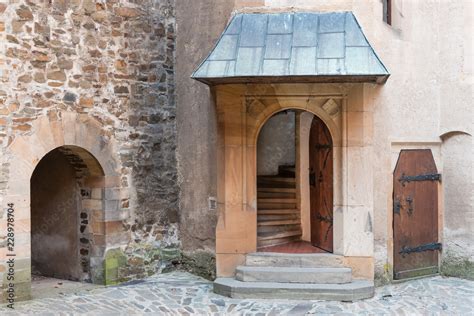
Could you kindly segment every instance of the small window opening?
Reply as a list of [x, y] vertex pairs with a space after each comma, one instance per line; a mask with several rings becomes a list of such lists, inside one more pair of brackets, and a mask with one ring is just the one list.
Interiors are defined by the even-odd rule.
[[387, 24], [392, 25], [392, 0], [383, 0], [383, 19]]

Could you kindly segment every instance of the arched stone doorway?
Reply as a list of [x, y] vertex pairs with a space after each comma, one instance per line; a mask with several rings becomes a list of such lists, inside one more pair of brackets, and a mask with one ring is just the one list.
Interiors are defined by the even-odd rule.
[[[15, 258], [15, 279], [14, 283], [16, 299], [22, 300], [31, 298], [32, 251], [31, 236], [32, 219], [31, 202], [31, 181], [36, 168], [47, 155], [57, 149], [63, 151], [63, 155], [68, 156], [68, 162], [72, 161], [78, 165], [86, 165], [85, 170], [74, 170], [75, 175], [80, 174], [81, 181], [84, 185], [80, 191], [81, 213], [87, 208], [87, 228], [80, 232], [82, 219], [77, 227], [80, 246], [83, 233], [91, 237], [88, 252], [83, 250], [81, 255], [80, 250], [85, 248], [79, 248], [79, 261], [90, 268], [89, 274], [83, 272], [81, 265], [79, 279], [88, 280], [97, 284], [115, 284], [120, 282], [118, 262], [117, 249], [127, 245], [130, 239], [130, 234], [122, 222], [129, 217], [128, 200], [130, 196], [127, 175], [122, 173], [122, 166], [118, 157], [115, 140], [103, 130], [101, 123], [88, 115], [64, 111], [54, 116], [43, 116], [32, 122], [31, 132], [14, 138], [7, 148], [4, 158], [8, 163], [9, 180], [3, 202], [13, 209], [15, 216], [15, 245], [13, 254]], [[3, 255], [0, 259], [4, 265], [11, 253], [6, 247], [0, 248]]]
[[322, 119], [308, 111], [296, 109], [288, 109], [275, 113], [264, 123], [258, 134], [257, 147], [257, 251], [270, 252], [302, 253], [333, 252], [333, 210], [334, 206], [333, 195], [333, 164], [333, 143], [331, 133]]
[[104, 233], [103, 194], [100, 180], [104, 178], [104, 172], [98, 161], [88, 152], [82, 148], [75, 146], [61, 146], [47, 153], [40, 161], [33, 172], [30, 183], [31, 187], [31, 252], [32, 274], [70, 280], [92, 282], [93, 276], [97, 283], [97, 267], [91, 267], [91, 262], [103, 257], [104, 247], [104, 241], [102, 237]]
[[348, 86], [327, 84], [267, 84], [269, 85], [219, 85], [215, 87], [218, 122], [217, 180], [218, 218], [216, 230], [216, 250], [217, 276], [222, 277], [234, 275], [236, 267], [245, 263], [247, 255], [257, 251], [257, 143], [259, 132], [270, 117], [279, 112], [287, 110], [297, 110], [320, 117], [328, 128], [332, 137], [333, 145], [333, 254], [343, 256], [345, 264], [353, 268], [354, 276], [372, 278], [374, 274], [373, 241], [373, 195], [374, 191], [372, 174], [372, 114], [364, 101], [364, 87], [360, 85]]

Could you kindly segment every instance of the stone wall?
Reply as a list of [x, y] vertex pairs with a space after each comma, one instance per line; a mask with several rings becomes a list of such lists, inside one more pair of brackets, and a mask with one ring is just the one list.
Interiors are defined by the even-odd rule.
[[282, 112], [270, 118], [261, 129], [259, 133], [257, 145], [257, 175], [277, 175], [279, 166], [286, 165], [295, 165], [295, 111], [285, 111], [287, 112]]
[[[28, 1], [0, 1], [0, 202], [3, 211], [9, 201], [8, 192], [15, 190], [17, 181], [20, 189], [29, 187], [28, 171], [16, 170], [14, 149], [31, 162], [25, 170], [36, 165], [41, 157], [33, 158], [36, 147], [50, 141], [42, 136], [43, 122], [55, 133], [54, 140], [61, 138], [63, 145], [86, 143], [93, 147], [84, 149], [105, 156], [100, 159], [103, 168], [113, 170], [117, 174], [116, 189], [106, 191], [105, 217], [112, 218], [117, 224], [105, 226], [111, 237], [106, 242], [108, 248], [124, 255], [120, 272], [114, 280], [141, 277], [160, 269], [161, 249], [170, 247], [173, 255], [180, 243], [177, 233], [178, 211], [178, 193], [176, 159], [176, 108], [174, 83], [175, 13], [174, 0], [146, 0], [142, 1], [112, 0], [105, 1], [77, 0]], [[17, 233], [29, 235], [29, 214], [24, 214], [25, 230]], [[74, 131], [77, 123], [93, 124], [94, 128]], [[0, 237], [0, 247], [5, 246], [5, 235], [2, 230]], [[29, 139], [31, 144], [21, 145], [21, 138]], [[0, 215], [4, 221], [6, 214], [2, 211]]]

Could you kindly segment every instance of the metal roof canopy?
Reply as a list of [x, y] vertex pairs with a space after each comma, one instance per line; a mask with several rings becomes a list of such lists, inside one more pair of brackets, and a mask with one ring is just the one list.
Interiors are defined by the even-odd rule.
[[384, 83], [390, 74], [373, 50], [352, 12], [310, 13], [296, 12], [292, 13], [242, 13], [234, 16], [209, 55], [198, 67], [191, 77], [209, 85], [228, 83], [279, 83], [316, 82], [361, 82]]

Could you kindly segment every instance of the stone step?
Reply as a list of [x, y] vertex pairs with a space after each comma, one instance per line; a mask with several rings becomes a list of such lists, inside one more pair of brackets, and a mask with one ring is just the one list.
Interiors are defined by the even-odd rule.
[[295, 225], [290, 227], [290, 229], [285, 229], [281, 227], [277, 227], [265, 226], [258, 227], [257, 234], [258, 232], [257, 239], [260, 240], [267, 240], [280, 238], [292, 236], [301, 235], [302, 233], [301, 227], [297, 225]]
[[309, 268], [330, 267], [344, 267], [343, 262], [343, 256], [326, 253], [296, 254], [261, 252], [251, 253], [246, 256], [246, 266], [283, 267], [305, 267]]
[[297, 219], [291, 219], [279, 220], [275, 220], [259, 221], [257, 224], [257, 226], [268, 226], [287, 225], [293, 225], [301, 223], [299, 218]]
[[293, 197], [269, 197], [265, 198], [258, 198], [258, 205], [262, 204], [277, 203], [296, 203], [296, 199]]
[[275, 187], [258, 187], [257, 191], [260, 192], [278, 193], [276, 192], [284, 193], [296, 193], [296, 188], [289, 188], [281, 187], [283, 188]]
[[264, 240], [257, 238], [257, 249], [266, 249], [264, 248], [280, 245], [286, 244], [292, 242], [301, 240], [301, 233], [298, 233], [300, 234], [287, 236], [285, 237], [275, 238]]
[[265, 203], [259, 202], [257, 206], [259, 210], [260, 209], [295, 209], [297, 205], [295, 204], [297, 203]]
[[300, 213], [301, 212], [297, 209], [258, 209], [257, 211], [257, 215], [276, 215], [291, 214], [295, 214], [299, 215]]
[[291, 192], [258, 192], [257, 197], [258, 199], [265, 198], [263, 199], [270, 198], [287, 198], [294, 199], [296, 198], [296, 194]]
[[[295, 213], [291, 214], [271, 214], [265, 215], [257, 214], [257, 221], [260, 222], [270, 221], [281, 220], [295, 220], [300, 218], [300, 214], [298, 213]], [[295, 224], [299, 224], [300, 223], [299, 221]]]
[[352, 270], [349, 268], [319, 268], [271, 267], [249, 266], [238, 266], [236, 270], [236, 280], [247, 282], [266, 282], [289, 283], [308, 283], [331, 284], [337, 284], [350, 283], [352, 280]]
[[244, 282], [230, 278], [217, 278], [214, 282], [214, 292], [223, 295], [230, 297], [243, 299], [247, 298], [278, 299], [297, 299], [320, 300], [354, 301], [373, 297], [374, 293], [374, 282], [366, 280], [356, 280], [350, 283], [340, 284], [321, 284], [299, 283], [254, 282]]
[[296, 182], [296, 179], [293, 177], [288, 177], [270, 176], [258, 176], [257, 179], [257, 181], [262, 183], [275, 182], [294, 183]]

